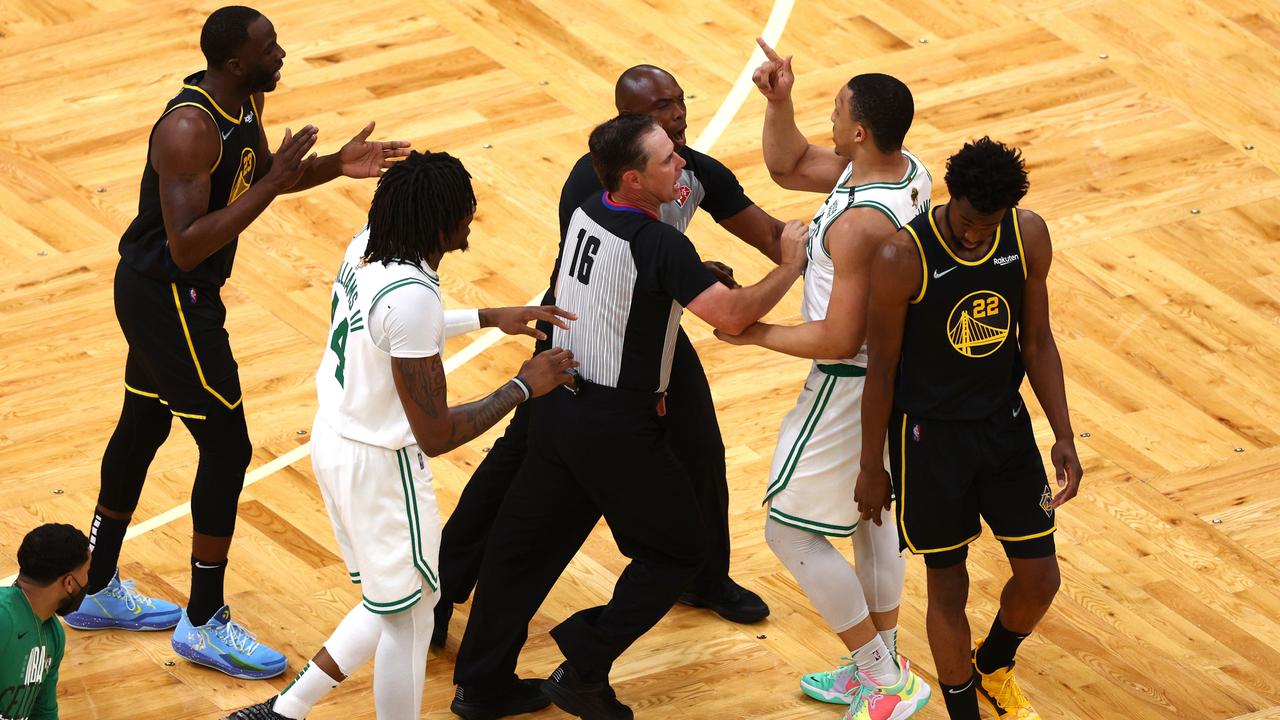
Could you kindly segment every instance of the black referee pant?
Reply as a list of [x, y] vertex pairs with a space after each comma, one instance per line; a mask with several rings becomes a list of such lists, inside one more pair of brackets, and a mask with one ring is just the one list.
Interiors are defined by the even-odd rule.
[[[690, 589], [704, 597], [718, 598], [729, 572], [730, 549], [728, 515], [729, 498], [723, 444], [709, 384], [699, 358], [683, 329], [679, 330], [668, 388], [667, 413], [660, 421], [665, 425], [669, 448], [690, 479], [708, 539], [704, 565]], [[443, 528], [439, 564], [443, 602], [464, 603], [475, 586], [486, 545], [495, 516], [528, 451], [529, 403], [518, 406], [502, 437], [497, 440], [467, 483], [456, 507]], [[546, 349], [549, 343], [539, 343], [538, 350]], [[550, 335], [550, 327], [541, 328]]]
[[605, 679], [615, 659], [668, 612], [680, 593], [701, 567], [705, 553], [705, 533], [688, 477], [668, 445], [666, 426], [656, 414], [656, 395], [587, 385], [577, 397], [560, 388], [529, 404], [529, 452], [498, 511], [481, 566], [476, 594], [455, 665], [454, 682], [478, 693], [499, 692], [510, 686], [531, 619], [601, 516], [605, 517], [619, 550], [631, 560], [618, 579], [608, 604], [576, 612], [550, 632], [568, 661], [584, 678]]

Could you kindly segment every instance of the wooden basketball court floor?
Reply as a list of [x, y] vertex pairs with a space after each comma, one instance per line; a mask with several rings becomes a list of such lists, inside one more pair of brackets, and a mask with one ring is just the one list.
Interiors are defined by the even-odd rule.
[[[814, 0], [590, 1], [536, 0], [262, 0], [290, 56], [264, 112], [274, 147], [286, 126], [319, 125], [321, 151], [331, 152], [372, 117], [380, 135], [458, 154], [474, 175], [480, 207], [470, 253], [447, 258], [442, 274], [449, 306], [520, 304], [541, 291], [554, 253], [557, 192], [591, 125], [610, 116], [612, 80], [632, 63], [650, 62], [673, 70], [688, 94], [689, 138], [698, 138], [719, 111], [731, 121], [699, 140], [737, 173], [753, 200], [780, 218], [807, 218], [821, 198], [772, 186], [758, 150], [764, 104], [752, 88], [739, 109], [731, 92], [767, 24], [782, 53], [796, 54], [798, 118], [813, 142], [828, 143], [831, 98], [850, 75], [876, 69], [904, 78], [916, 95], [917, 117], [907, 143], [931, 167], [943, 202], [942, 163], [965, 139], [988, 134], [1024, 148], [1033, 180], [1026, 206], [1047, 218], [1058, 251], [1051, 278], [1054, 320], [1086, 478], [1079, 498], [1061, 511], [1059, 542], [1065, 584], [1053, 610], [1020, 654], [1019, 677], [1045, 718], [1280, 718], [1280, 409], [1280, 332], [1280, 7], [1264, 0], [956, 0], [948, 3]], [[134, 0], [12, 0], [0, 6], [0, 462], [0, 576], [14, 572], [17, 542], [28, 528], [49, 520], [87, 525], [96, 495], [99, 459], [119, 409], [124, 346], [110, 303], [116, 241], [134, 211], [149, 127], [186, 72], [200, 68], [199, 25], [216, 4]], [[347, 239], [362, 225], [373, 183], [346, 180], [279, 200], [244, 234], [234, 276], [225, 290], [256, 451], [227, 581], [235, 615], [290, 656], [291, 672], [271, 682], [242, 682], [175, 660], [166, 634], [70, 633], [60, 691], [63, 718], [210, 718], [272, 694], [300, 668], [359, 595], [345, 577], [303, 447], [314, 408], [312, 374], [324, 348], [330, 280]], [[836, 718], [841, 709], [809, 702], [796, 689], [799, 674], [830, 665], [842, 649], [763, 542], [760, 500], [779, 421], [795, 399], [807, 362], [718, 343], [702, 322], [685, 320], [712, 379], [728, 453], [735, 578], [764, 595], [774, 612], [767, 622], [744, 628], [680, 606], [618, 662], [613, 679], [624, 700], [654, 718]], [[195, 464], [194, 445], [180, 428], [158, 456], [136, 519], [145, 529], [123, 549], [123, 571], [154, 593], [181, 603], [186, 594], [190, 519], [183, 510]], [[607, 597], [623, 561], [600, 527], [535, 619], [520, 672], [544, 676], [560, 659], [545, 630], [571, 611]], [[452, 400], [472, 399], [511, 375], [530, 344], [507, 338], [466, 363], [455, 360], [473, 338], [450, 342]], [[986, 629], [1008, 568], [989, 536], [974, 546], [971, 615], [975, 631]], [[689, 232], [705, 257], [723, 259], [752, 281], [767, 271], [766, 261], [701, 215]], [[924, 633], [924, 566], [912, 558], [903, 603], [901, 647], [933, 679]], [[497, 431], [432, 463], [442, 511], [448, 512]], [[429, 668], [424, 717], [447, 718], [453, 660], [467, 611], [464, 605]], [[313, 712], [317, 720], [374, 718], [367, 667]], [[798, 289], [771, 316], [796, 320]], [[1038, 412], [1036, 432], [1046, 450], [1052, 435]], [[918, 717], [946, 717], [938, 698]]]

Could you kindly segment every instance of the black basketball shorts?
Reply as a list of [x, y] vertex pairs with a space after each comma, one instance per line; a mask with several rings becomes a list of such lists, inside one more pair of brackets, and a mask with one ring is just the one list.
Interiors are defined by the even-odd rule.
[[901, 547], [925, 556], [927, 564], [935, 567], [953, 564], [965, 558], [964, 548], [981, 535], [983, 519], [1012, 558], [1038, 558], [1054, 554], [1053, 534], [1056, 528], [1051, 492], [1025, 404], [1015, 392], [1008, 406], [981, 420], [933, 420], [911, 417], [900, 411], [894, 412], [889, 429], [889, 451]]
[[238, 366], [232, 354], [225, 325], [226, 310], [217, 288], [192, 287], [153, 280], [140, 274], [121, 260], [115, 276], [114, 297], [116, 314], [129, 347], [125, 370], [126, 391], [163, 402], [173, 414], [181, 418], [202, 420], [213, 414], [234, 409], [242, 403]]

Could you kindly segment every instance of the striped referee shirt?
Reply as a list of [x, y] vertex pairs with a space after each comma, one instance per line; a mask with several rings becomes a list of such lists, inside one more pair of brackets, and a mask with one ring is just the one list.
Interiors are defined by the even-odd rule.
[[636, 207], [612, 201], [604, 191], [585, 200], [570, 216], [563, 241], [563, 257], [554, 286], [557, 305], [579, 316], [568, 330], [554, 327], [552, 345], [572, 351], [583, 379], [599, 385], [646, 392], [665, 392], [669, 378], [677, 331], [684, 306], [717, 281], [706, 269], [691, 242], [681, 232]]

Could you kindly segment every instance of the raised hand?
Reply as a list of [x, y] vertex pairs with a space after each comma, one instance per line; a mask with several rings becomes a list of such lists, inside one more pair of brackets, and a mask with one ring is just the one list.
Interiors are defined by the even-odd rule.
[[506, 334], [510, 335], [525, 334], [540, 340], [546, 340], [546, 334], [529, 324], [543, 321], [564, 329], [568, 329], [568, 320], [577, 320], [577, 315], [553, 305], [532, 307], [527, 306], [481, 309], [480, 314], [481, 327], [496, 327]]
[[785, 59], [780, 56], [765, 42], [763, 38], [757, 37], [757, 42], [767, 58], [753, 73], [752, 80], [765, 98], [772, 102], [786, 101], [790, 99], [795, 78], [791, 65], [793, 56], [789, 55]]
[[274, 187], [277, 192], [285, 192], [294, 186], [301, 177], [308, 163], [315, 159], [316, 155], [306, 156], [317, 140], [318, 130], [314, 125], [307, 125], [295, 135], [286, 127], [284, 137], [277, 151], [273, 154], [271, 166], [263, 181]]
[[556, 387], [573, 382], [573, 376], [569, 373], [570, 369], [578, 367], [579, 363], [574, 360], [571, 351], [559, 348], [553, 348], [538, 354], [524, 362], [518, 374], [530, 386], [532, 398], [542, 396]]
[[410, 143], [406, 141], [369, 141], [368, 138], [374, 129], [376, 123], [372, 121], [343, 146], [338, 154], [341, 175], [353, 178], [365, 178], [378, 177], [394, 163], [394, 159], [409, 156]]

